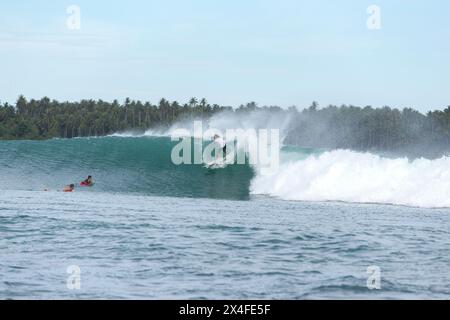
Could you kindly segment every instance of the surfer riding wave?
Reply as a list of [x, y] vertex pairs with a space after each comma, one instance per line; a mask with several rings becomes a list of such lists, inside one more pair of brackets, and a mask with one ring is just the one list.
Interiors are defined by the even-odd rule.
[[[224, 139], [217, 134], [215, 134], [213, 138], [213, 139], [219, 146], [222, 150], [223, 154], [224, 161], [226, 157], [226, 147], [227, 147], [225, 142]], [[218, 152], [216, 156], [217, 161], [218, 160], [220, 156], [220, 152]]]

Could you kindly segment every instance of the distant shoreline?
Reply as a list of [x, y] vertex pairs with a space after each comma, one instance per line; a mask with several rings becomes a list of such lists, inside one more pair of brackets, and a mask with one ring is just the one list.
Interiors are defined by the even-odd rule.
[[443, 154], [450, 150], [450, 106], [443, 110], [430, 111], [425, 115], [411, 108], [401, 110], [388, 107], [379, 108], [348, 106], [330, 106], [320, 109], [315, 101], [311, 106], [300, 111], [295, 107], [284, 109], [278, 106], [260, 107], [253, 101], [237, 108], [209, 104], [205, 99], [198, 100], [194, 98], [183, 104], [162, 99], [157, 105], [145, 102], [126, 99], [122, 104], [117, 101], [107, 102], [100, 100], [82, 100], [78, 102], [59, 102], [45, 97], [39, 100], [28, 100], [21, 95], [14, 106], [7, 103], [0, 105], [0, 140], [43, 140], [55, 138], [96, 137], [109, 135], [120, 132], [133, 131], [144, 131], [156, 127], [161, 128], [168, 127], [182, 120], [193, 119], [209, 119], [213, 117], [226, 117], [231, 114], [240, 119], [253, 119], [257, 113], [259, 119], [266, 119], [267, 124], [275, 118], [287, 120], [285, 143], [296, 145], [306, 145], [317, 148], [343, 148], [355, 150], [372, 150], [384, 152], [406, 151], [418, 154]]

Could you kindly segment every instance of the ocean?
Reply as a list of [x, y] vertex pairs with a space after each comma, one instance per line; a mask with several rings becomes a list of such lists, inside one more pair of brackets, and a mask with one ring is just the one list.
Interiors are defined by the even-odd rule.
[[[315, 299], [319, 298], [362, 299], [450, 298], [450, 158], [412, 160], [344, 150], [323, 150], [285, 146], [281, 150], [281, 164], [274, 173], [262, 174], [258, 167], [250, 165], [231, 165], [214, 171], [201, 165], [174, 165], [169, 157], [176, 142], [165, 136], [143, 135], [116, 135], [108, 137], [46, 140], [42, 141], [0, 141], [0, 299], [270, 299]], [[77, 187], [88, 174], [93, 176], [96, 184], [90, 188]], [[78, 185], [72, 193], [61, 193], [63, 186], [72, 183]]]

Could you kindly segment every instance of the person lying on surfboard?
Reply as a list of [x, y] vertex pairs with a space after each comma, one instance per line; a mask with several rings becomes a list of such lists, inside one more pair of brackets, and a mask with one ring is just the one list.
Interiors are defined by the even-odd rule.
[[[226, 155], [226, 144], [224, 140], [217, 134], [215, 134], [213, 138], [213, 139], [219, 146], [222, 150], [223, 152], [223, 156], [225, 159]], [[216, 156], [216, 159], [220, 159], [219, 158], [220, 153], [218, 152]]]
[[70, 184], [70, 185], [65, 186], [62, 191], [65, 192], [72, 192], [74, 190], [75, 186], [74, 184]]
[[91, 186], [93, 185], [93, 181], [92, 176], [89, 175], [87, 178], [88, 179], [83, 180], [80, 184], [82, 186]]

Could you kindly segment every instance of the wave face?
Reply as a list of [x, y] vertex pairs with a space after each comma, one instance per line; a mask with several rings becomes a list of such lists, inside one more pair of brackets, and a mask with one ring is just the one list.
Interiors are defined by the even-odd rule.
[[369, 153], [361, 153], [343, 150], [336, 150], [310, 156], [301, 160], [291, 160], [283, 162], [277, 171], [267, 175], [257, 175], [251, 184], [251, 194], [264, 194], [287, 200], [328, 201], [338, 201], [393, 204], [424, 207], [450, 207], [450, 157], [444, 157], [435, 160], [421, 159], [410, 161], [406, 158], [391, 159], [382, 157]]
[[97, 138], [59, 139], [44, 141], [0, 141], [0, 190], [59, 190], [66, 184], [75, 183], [76, 185], [88, 175], [92, 175], [96, 183], [94, 188], [77, 188], [77, 192], [94, 192], [98, 191], [140, 193], [152, 195], [246, 200], [249, 196], [249, 188], [253, 173], [253, 169], [245, 165], [232, 165], [220, 170], [209, 170], [200, 165], [174, 165], [171, 160], [171, 150], [178, 142], [173, 142], [167, 137], [105, 137]]
[[142, 136], [124, 134], [119, 136], [98, 138], [58, 139], [43, 141], [0, 141], [0, 190], [59, 190], [65, 185], [71, 183], [77, 184], [88, 175], [93, 175], [96, 184], [94, 188], [78, 188], [76, 192], [107, 192], [132, 193], [165, 196], [247, 200], [253, 195], [266, 195], [286, 200], [319, 201], [337, 201], [392, 204], [425, 207], [450, 207], [450, 157], [432, 160], [420, 159], [409, 161], [405, 158], [391, 159], [372, 154], [341, 150], [329, 151], [284, 146], [281, 150], [280, 168], [268, 174], [258, 168], [245, 165], [230, 165], [223, 169], [209, 170], [200, 165], [174, 165], [170, 159], [172, 149], [178, 142], [172, 142], [168, 136], [152, 136], [148, 133]]

